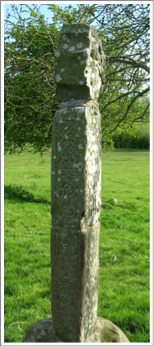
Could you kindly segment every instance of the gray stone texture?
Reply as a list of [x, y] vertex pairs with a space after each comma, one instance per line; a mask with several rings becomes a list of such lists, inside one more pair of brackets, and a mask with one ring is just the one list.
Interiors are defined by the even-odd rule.
[[54, 329], [61, 340], [68, 342], [82, 342], [86, 341], [95, 324], [97, 316], [98, 286], [99, 228], [99, 217], [101, 202], [100, 196], [101, 188], [101, 119], [97, 99], [101, 87], [102, 57], [101, 45], [95, 28], [84, 25], [67, 25], [62, 29], [57, 50], [55, 54], [55, 77], [57, 84], [57, 94], [61, 102], [60, 106], [54, 117], [53, 128], [52, 157], [52, 229], [51, 248], [52, 270], [52, 312]]
[[100, 225], [99, 217], [101, 202], [101, 119], [97, 100], [101, 86], [101, 77], [103, 70], [102, 47], [96, 29], [87, 25], [73, 24], [75, 25], [64, 25], [61, 31], [58, 47], [55, 54], [55, 77], [57, 85], [57, 97], [61, 102], [58, 110], [55, 115], [53, 123], [52, 156], [52, 220], [51, 243], [51, 289], [52, 317], [37, 322], [28, 328], [24, 342], [129, 342], [121, 330], [111, 322], [97, 317], [98, 297], [99, 236]]
[[[110, 321], [103, 318], [97, 318], [96, 322], [93, 328], [93, 330], [89, 336], [89, 338], [84, 342], [96, 343], [94, 342], [111, 343], [125, 343], [126, 345], [130, 342], [129, 341], [123, 332], [114, 324]], [[50, 342], [55, 343], [53, 342], [59, 343], [64, 342], [59, 339], [59, 338], [56, 334], [53, 326], [53, 322], [52, 318], [48, 318], [41, 320], [31, 325], [27, 330], [23, 342], [28, 343], [44, 343]]]
[[57, 96], [60, 100], [81, 99], [90, 99], [94, 100], [98, 98], [100, 90], [102, 84], [101, 77], [103, 69], [103, 60], [101, 42], [98, 37], [95, 27], [89, 27], [88, 25], [75, 24], [71, 25], [66, 25], [62, 28], [60, 37], [58, 47], [55, 54], [56, 59], [55, 64], [55, 77], [57, 85]]

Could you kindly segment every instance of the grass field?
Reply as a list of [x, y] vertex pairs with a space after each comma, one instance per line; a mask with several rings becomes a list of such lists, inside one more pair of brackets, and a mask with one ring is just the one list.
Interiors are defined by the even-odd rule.
[[[101, 223], [100, 244], [99, 295], [98, 316], [108, 319], [116, 324], [124, 331], [131, 342], [149, 342], [149, 151], [115, 151], [103, 153], [102, 164], [102, 210], [100, 218]], [[19, 155], [5, 155], [5, 231], [4, 235], [5, 241], [5, 342], [21, 342], [26, 328], [32, 323], [51, 315], [50, 300], [50, 257], [49, 253], [50, 243], [50, 228], [51, 224], [50, 209], [50, 153], [44, 154], [44, 163], [38, 154], [23, 153]], [[118, 199], [118, 204], [114, 204], [114, 199]]]

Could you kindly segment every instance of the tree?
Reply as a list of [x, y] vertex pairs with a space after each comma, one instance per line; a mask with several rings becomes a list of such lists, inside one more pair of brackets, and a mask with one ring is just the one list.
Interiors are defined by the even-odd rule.
[[96, 26], [103, 44], [103, 48], [106, 58], [106, 67], [103, 77], [103, 89], [99, 99], [100, 108], [102, 115], [102, 124], [103, 138], [106, 142], [112, 133], [122, 122], [129, 123], [131, 126], [139, 118], [148, 120], [149, 114], [149, 103], [145, 103], [139, 102], [143, 97], [148, 96], [149, 88], [149, 48], [150, 44], [149, 31], [149, 15], [150, 5], [146, 4], [100, 4], [87, 5], [84, 4], [75, 6], [71, 5], [67, 6], [63, 9], [56, 5], [48, 5], [53, 15], [53, 23], [49, 25], [40, 13], [37, 5], [27, 6], [27, 9], [31, 12], [29, 18], [23, 20], [23, 8], [18, 6], [12, 5], [16, 18], [16, 24], [10, 21], [10, 17], [6, 19], [5, 58], [5, 125], [6, 150], [14, 149], [18, 148], [23, 149], [26, 143], [31, 144], [37, 151], [42, 151], [51, 145], [51, 133], [52, 121], [57, 105], [55, 94], [55, 86], [53, 76], [53, 71], [54, 51], [56, 47], [58, 38], [58, 33], [63, 23], [85, 23]]
[[43, 17], [36, 8], [34, 9], [28, 8], [31, 17], [24, 20], [22, 17], [23, 10], [22, 6], [19, 11], [18, 7], [12, 5], [14, 13], [17, 19], [17, 24], [8, 22], [9, 18], [7, 18], [7, 27], [5, 39], [5, 151], [14, 152], [18, 150], [23, 150], [27, 144], [36, 151], [42, 152], [51, 146], [51, 138], [52, 122], [55, 111], [57, 107], [57, 102], [55, 96], [54, 69], [54, 51], [57, 45], [58, 31], [55, 26], [46, 24]]
[[[134, 122], [140, 117], [148, 118], [149, 114], [149, 102], [141, 112], [141, 108], [137, 109], [138, 99], [149, 94], [149, 76], [150, 70], [149, 66], [150, 62], [149, 58], [150, 42], [150, 19], [149, 15], [150, 9], [150, 5], [146, 4], [107, 4], [101, 5], [98, 4], [94, 5], [79, 5], [78, 9], [67, 5], [66, 10], [61, 10], [57, 7], [54, 8], [55, 14], [54, 18], [56, 23], [61, 24], [61, 23], [86, 22], [96, 26], [102, 41], [103, 48], [106, 58], [106, 69], [104, 75], [104, 86], [100, 98], [100, 107], [103, 118], [102, 127], [104, 133], [111, 133], [119, 126], [121, 122]], [[136, 113], [132, 115], [132, 110], [135, 106]]]

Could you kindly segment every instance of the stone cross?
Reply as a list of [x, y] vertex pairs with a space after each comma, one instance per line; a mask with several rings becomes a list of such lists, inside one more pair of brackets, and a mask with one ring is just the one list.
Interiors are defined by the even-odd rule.
[[62, 29], [57, 50], [55, 54], [55, 77], [57, 85], [57, 97], [61, 102], [58, 110], [55, 115], [53, 126], [52, 161], [52, 239], [51, 244], [52, 250], [52, 312], [55, 330], [63, 341], [85, 342], [93, 327], [97, 316], [98, 286], [98, 260], [99, 232], [100, 226], [98, 220], [101, 202], [100, 198], [101, 178], [101, 125], [99, 109], [97, 101], [101, 87], [102, 61], [102, 54], [101, 45], [95, 28], [84, 25], [67, 25]]
[[25, 341], [57, 342], [129, 342], [122, 331], [111, 322], [97, 317], [98, 297], [99, 236], [100, 223], [98, 219], [100, 211], [101, 200], [101, 119], [97, 100], [102, 84], [101, 78], [103, 70], [103, 59], [101, 43], [94, 27], [82, 24], [74, 24], [72, 25], [64, 25], [61, 31], [58, 45], [55, 55], [55, 78], [57, 85], [57, 97], [60, 102], [59, 108], [55, 115], [53, 123], [52, 148], [52, 222], [51, 245], [51, 285], [52, 317], [33, 324], [28, 330]]

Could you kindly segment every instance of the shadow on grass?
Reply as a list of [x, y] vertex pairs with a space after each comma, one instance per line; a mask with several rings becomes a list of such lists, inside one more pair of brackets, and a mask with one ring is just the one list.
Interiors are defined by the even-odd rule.
[[35, 198], [33, 194], [25, 190], [22, 186], [14, 185], [10, 185], [6, 186], [5, 184], [4, 189], [4, 195], [5, 199], [14, 200], [22, 202], [30, 202], [39, 203], [50, 204], [50, 201], [46, 200], [42, 198]]

